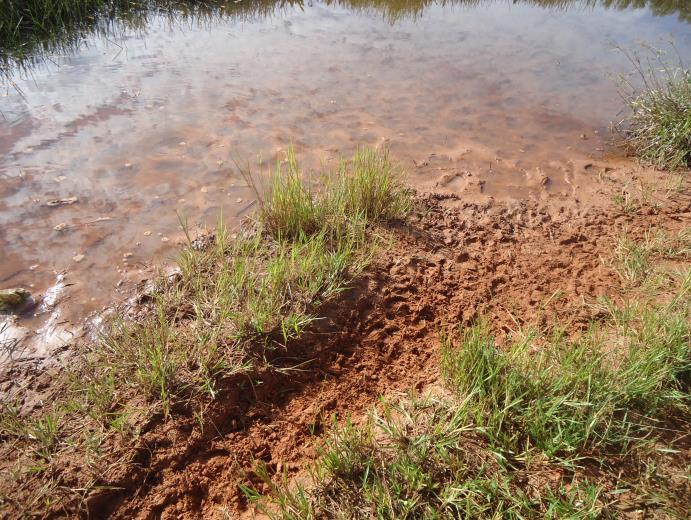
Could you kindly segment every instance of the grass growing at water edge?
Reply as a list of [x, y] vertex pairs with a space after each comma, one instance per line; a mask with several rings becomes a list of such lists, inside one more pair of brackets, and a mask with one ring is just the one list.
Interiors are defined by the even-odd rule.
[[289, 340], [297, 336], [316, 318], [314, 312], [322, 302], [344, 290], [369, 262], [378, 242], [370, 227], [373, 223], [404, 216], [410, 204], [408, 192], [403, 188], [399, 171], [391, 164], [386, 153], [364, 149], [342, 162], [339, 170], [323, 188], [315, 189], [307, 185], [291, 151], [286, 169], [280, 166], [272, 173], [268, 193], [257, 192], [260, 207], [254, 226], [232, 240], [222, 224], [217, 229], [211, 245], [196, 249], [191, 241], [179, 258], [180, 276], [171, 283], [162, 284], [163, 290], [153, 294], [152, 309], [142, 320], [134, 322], [117, 320], [97, 350], [108, 370], [117, 369], [121, 383], [144, 392], [167, 407], [168, 400], [201, 391], [214, 396], [216, 379], [249, 370], [268, 350], [284, 347]]
[[0, 9], [0, 74], [12, 75], [15, 68], [24, 69], [45, 59], [51, 59], [52, 55], [78, 52], [79, 48], [91, 35], [111, 41], [117, 41], [130, 31], [142, 31], [153, 18], [162, 17], [172, 24], [185, 22], [190, 24], [230, 17], [239, 20], [272, 14], [283, 5], [300, 4], [299, 0], [287, 0], [280, 2], [273, 0], [256, 0], [249, 3], [229, 0], [4, 0]]
[[271, 175], [266, 190], [259, 188], [249, 173], [243, 174], [253, 188], [259, 201], [259, 218], [266, 230], [278, 237], [289, 238], [321, 231], [338, 235], [345, 223], [383, 221], [405, 217], [411, 208], [411, 198], [402, 181], [403, 175], [402, 170], [391, 162], [386, 150], [378, 151], [368, 148], [358, 149], [350, 160], [341, 162], [336, 172], [322, 178], [323, 185], [317, 187], [308, 185], [302, 177], [293, 149], [289, 148], [285, 167], [279, 162]]
[[691, 71], [680, 59], [678, 64], [670, 64], [659, 50], [651, 49], [652, 57], [645, 61], [638, 55], [623, 51], [634, 67], [638, 82], [621, 79], [620, 92], [629, 109], [629, 115], [619, 126], [626, 139], [626, 144], [638, 158], [645, 162], [661, 168], [672, 170], [691, 166]]
[[[54, 386], [63, 390], [59, 397], [30, 417], [22, 416], [14, 405], [3, 402], [0, 411], [0, 438], [17, 458], [17, 470], [4, 484], [17, 484], [39, 478], [43, 484], [34, 504], [20, 504], [30, 512], [56, 500], [62, 454], [76, 451], [85, 457], [84, 483], [79, 492], [88, 493], [94, 483], [103, 480], [102, 445], [111, 435], [134, 435], [151, 416], [173, 414], [177, 405], [196, 415], [203, 427], [203, 408], [229, 385], [241, 385], [270, 365], [271, 352], [285, 348], [317, 318], [320, 305], [349, 287], [350, 282], [362, 272], [380, 247], [376, 226], [386, 220], [402, 217], [411, 202], [386, 153], [360, 149], [352, 160], [344, 160], [332, 183], [316, 191], [307, 190], [296, 162], [291, 164], [291, 170], [274, 172], [272, 190], [261, 202], [262, 212], [233, 238], [221, 221], [213, 236], [200, 246], [191, 239], [178, 258], [179, 272], [172, 276], [162, 276], [143, 297], [143, 305], [134, 316], [125, 310], [109, 319], [102, 335]], [[288, 200], [296, 194], [309, 196], [297, 225], [275, 200]], [[13, 487], [0, 486], [0, 504], [12, 503]], [[372, 211], [371, 200], [379, 201], [376, 212]]]

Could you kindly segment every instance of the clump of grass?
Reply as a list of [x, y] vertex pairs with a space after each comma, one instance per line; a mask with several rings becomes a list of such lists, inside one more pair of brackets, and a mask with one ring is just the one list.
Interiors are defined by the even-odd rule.
[[664, 259], [679, 259], [691, 256], [691, 228], [680, 229], [676, 234], [670, 234], [662, 230], [649, 231], [645, 237], [645, 241], [651, 252], [661, 255]]
[[673, 66], [666, 62], [661, 51], [654, 51], [654, 59], [644, 64], [639, 56], [625, 53], [634, 66], [643, 87], [634, 86], [630, 81], [622, 80], [621, 92], [630, 110], [629, 117], [619, 126], [626, 137], [626, 143], [636, 156], [645, 162], [661, 168], [672, 170], [691, 166], [691, 71], [681, 63], [677, 66]]
[[627, 237], [621, 237], [617, 243], [614, 252], [615, 267], [620, 277], [629, 284], [633, 284], [639, 282], [646, 277], [651, 268], [649, 259], [651, 251], [648, 247]]
[[597, 486], [575, 484], [568, 489], [558, 484], [539, 493], [531, 493], [521, 487], [519, 475], [492, 453], [481, 439], [481, 430], [470, 423], [463, 403], [440, 399], [414, 397], [400, 404], [383, 403], [381, 411], [372, 411], [364, 425], [357, 427], [349, 422], [333, 429], [312, 472], [313, 485], [290, 487], [286, 481], [273, 483], [265, 467], [259, 466], [258, 474], [271, 489], [272, 497], [268, 505], [261, 495], [247, 487], [243, 488], [248, 497], [257, 503], [271, 518], [292, 519], [335, 518], [343, 519], [466, 518], [490, 519], [495, 518], [596, 518], [603, 510]]
[[373, 220], [389, 220], [402, 217], [410, 210], [410, 198], [407, 191], [402, 182], [402, 171], [390, 162], [387, 151], [379, 152], [368, 148], [358, 149], [351, 161], [342, 161], [339, 172], [336, 188], [331, 191], [342, 199], [343, 211], [349, 214], [357, 214]]
[[259, 217], [268, 231], [277, 235], [287, 237], [296, 237], [301, 233], [312, 234], [324, 226], [326, 217], [325, 206], [322, 202], [316, 199], [311, 187], [304, 182], [295, 157], [292, 147], [288, 149], [287, 166], [283, 167], [279, 161], [270, 178], [267, 193], [255, 192], [260, 204], [260, 213]]
[[628, 317], [605, 331], [596, 326], [578, 339], [568, 339], [558, 332], [547, 339], [547, 346], [536, 346], [539, 337], [535, 331], [529, 331], [506, 349], [497, 349], [485, 323], [443, 337], [442, 367], [445, 377], [454, 390], [467, 397], [474, 422], [484, 428], [493, 444], [512, 453], [536, 448], [550, 456], [566, 457], [596, 449], [623, 452], [651, 433], [656, 421], [675, 413], [681, 415], [688, 413], [688, 387], [691, 364], [688, 295], [688, 288], [684, 282], [676, 297], [666, 304], [640, 303], [617, 313]]
[[328, 228], [339, 233], [342, 223], [355, 219], [365, 221], [387, 221], [405, 216], [410, 209], [410, 196], [403, 183], [401, 170], [390, 161], [387, 151], [378, 151], [368, 148], [358, 149], [350, 160], [341, 160], [338, 171], [325, 177], [325, 184], [320, 191], [305, 183], [297, 163], [292, 146], [288, 151], [285, 168], [279, 162], [270, 178], [267, 192], [265, 196], [255, 188], [260, 205], [260, 219], [265, 229], [275, 236], [292, 238], [302, 234], [310, 235]]
[[658, 229], [648, 229], [641, 240], [635, 240], [628, 236], [623, 236], [618, 240], [614, 249], [613, 262], [614, 268], [621, 278], [629, 285], [638, 285], [650, 280], [651, 276], [658, 268], [657, 263], [652, 261], [654, 257], [669, 260], [681, 260], [691, 255], [691, 229], [683, 229], [674, 234]]

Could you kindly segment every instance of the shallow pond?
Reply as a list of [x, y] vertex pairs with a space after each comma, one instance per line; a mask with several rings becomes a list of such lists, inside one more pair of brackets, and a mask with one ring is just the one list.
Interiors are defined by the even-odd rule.
[[[182, 238], [177, 215], [187, 216], [192, 227], [214, 224], [220, 210], [231, 226], [251, 208], [252, 194], [233, 162], [280, 161], [291, 142], [310, 167], [327, 164], [361, 144], [386, 145], [409, 172], [412, 184], [453, 189], [435, 160], [455, 161], [470, 170], [493, 168], [499, 173], [481, 187], [486, 195], [500, 197], [531, 196], [530, 170], [559, 170], [576, 161], [610, 154], [608, 125], [623, 115], [615, 77], [633, 68], [615, 46], [636, 50], [641, 42], [663, 47], [672, 38], [681, 57], [691, 58], [691, 14], [685, 2], [569, 1], [345, 1], [300, 3], [262, 2], [256, 7], [244, 0], [246, 8], [230, 6], [225, 14], [179, 17], [150, 13], [138, 28], [112, 23], [108, 32], [79, 39], [70, 49], [49, 55], [27, 71], [15, 71], [0, 97], [0, 287], [24, 286], [63, 299], [63, 306], [45, 308], [53, 325], [65, 319], [75, 322], [116, 298], [119, 283], [147, 275], [145, 266], [172, 256]], [[44, 318], [25, 318], [31, 329], [42, 325]], [[550, 189], [563, 189], [561, 177], [555, 174]]]

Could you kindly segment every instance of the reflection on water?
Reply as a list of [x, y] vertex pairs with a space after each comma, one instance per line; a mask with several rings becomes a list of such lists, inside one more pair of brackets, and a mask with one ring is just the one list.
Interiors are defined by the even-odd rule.
[[[148, 261], [168, 259], [182, 237], [177, 214], [189, 216], [192, 224], [213, 224], [219, 212], [233, 226], [252, 203], [252, 193], [233, 165], [232, 158], [281, 160], [291, 142], [303, 159], [328, 163], [360, 144], [387, 145], [409, 171], [411, 183], [487, 197], [539, 196], [544, 191], [576, 197], [575, 176], [580, 164], [605, 153], [608, 123], [617, 117], [620, 103], [611, 74], [629, 69], [625, 58], [612, 50], [612, 42], [628, 47], [641, 40], [652, 42], [672, 36], [682, 55], [691, 55], [690, 27], [678, 17], [689, 13], [685, 3], [637, 2], [638, 10], [607, 9], [607, 5], [623, 6], [623, 2], [548, 2], [558, 8], [539, 7], [546, 2], [385, 2], [352, 0], [309, 4], [239, 2], [232, 12], [245, 14], [204, 24], [190, 23], [147, 11], [145, 30], [125, 31], [106, 40], [92, 38], [76, 52], [53, 57], [49, 66], [35, 70], [0, 100], [0, 282], [0, 287], [29, 286], [40, 295], [59, 284], [59, 320], [76, 320], [114, 298], [127, 283], [145, 275]], [[58, 326], [54, 312], [26, 324], [37, 330], [47, 323]], [[663, 4], [673, 10], [674, 16], [652, 16]]]
[[[63, 13], [57, 22], [51, 15], [44, 24], [36, 22], [18, 7], [9, 10], [17, 13], [0, 17], [0, 70], [11, 74], [17, 68], [23, 69], [41, 63], [46, 57], [57, 53], [74, 52], [87, 40], [89, 34], [107, 38], [121, 37], [125, 31], [146, 30], [152, 19], [166, 17], [171, 23], [210, 23], [215, 20], [230, 19], [237, 21], [279, 15], [280, 11], [287, 8], [306, 7], [304, 0], [180, 0], [149, 0], [141, 2], [116, 0], [103, 6], [83, 7], [85, 13], [76, 13], [71, 17]], [[387, 21], [394, 23], [399, 20], [418, 17], [430, 6], [458, 6], [479, 7], [483, 5], [504, 3], [523, 4], [552, 9], [592, 9], [601, 8], [623, 10], [644, 9], [657, 16], [677, 15], [680, 21], [691, 22], [691, 2], [687, 0], [324, 0], [327, 5], [346, 7], [352, 10], [366, 10], [370, 12], [380, 12]]]
[[656, 16], [678, 15], [680, 21], [691, 22], [691, 4], [686, 0], [332, 0], [328, 2], [343, 5], [356, 9], [371, 9], [381, 11], [391, 23], [406, 17], [415, 17], [421, 15], [429, 5], [457, 6], [470, 6], [477, 7], [493, 3], [498, 4], [502, 3], [523, 4], [544, 8], [565, 10], [570, 9], [591, 9], [602, 8], [622, 10], [631, 9], [646, 9]]

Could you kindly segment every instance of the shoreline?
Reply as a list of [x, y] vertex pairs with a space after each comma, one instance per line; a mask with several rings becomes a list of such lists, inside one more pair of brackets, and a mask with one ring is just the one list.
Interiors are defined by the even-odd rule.
[[[361, 416], [383, 395], [396, 395], [412, 390], [421, 392], [439, 383], [439, 327], [453, 320], [468, 326], [481, 317], [488, 318], [501, 346], [518, 324], [514, 321], [555, 320], [565, 323], [570, 334], [580, 334], [597, 315], [586, 302], [604, 295], [617, 298], [623, 289], [611, 262], [613, 244], [623, 232], [639, 240], [653, 225], [673, 233], [691, 227], [691, 201], [686, 177], [678, 190], [660, 189], [621, 199], [630, 171], [584, 171], [597, 181], [589, 207], [568, 206], [563, 199], [473, 202], [446, 191], [416, 195], [414, 212], [406, 222], [380, 231], [392, 248], [355, 279], [353, 287], [318, 309], [318, 319], [299, 337], [274, 353], [255, 371], [224, 379], [216, 398], [204, 402], [199, 416], [192, 401], [173, 404], [170, 420], [140, 401], [120, 434], [107, 434], [100, 449], [105, 455], [90, 493], [75, 502], [68, 492], [62, 499], [70, 511], [125, 518], [172, 511], [181, 518], [217, 513], [218, 506], [247, 512], [248, 503], [237, 487], [257, 459], [268, 462], [276, 473], [299, 474], [314, 456], [314, 449], [328, 429], [329, 417]], [[37, 390], [28, 403], [51, 403], [51, 382], [60, 371], [58, 364], [42, 374], [21, 381], [21, 371], [11, 374], [15, 384]], [[79, 487], [77, 453], [61, 452], [65, 464], [60, 477], [64, 487]], [[664, 174], [641, 168], [638, 182], [645, 183], [644, 172], [656, 178]], [[98, 491], [100, 485], [124, 490], [117, 492]], [[219, 472], [222, 478], [209, 479], [209, 473]], [[255, 477], [252, 484], [268, 490]], [[133, 448], [126, 439], [137, 439]]]

